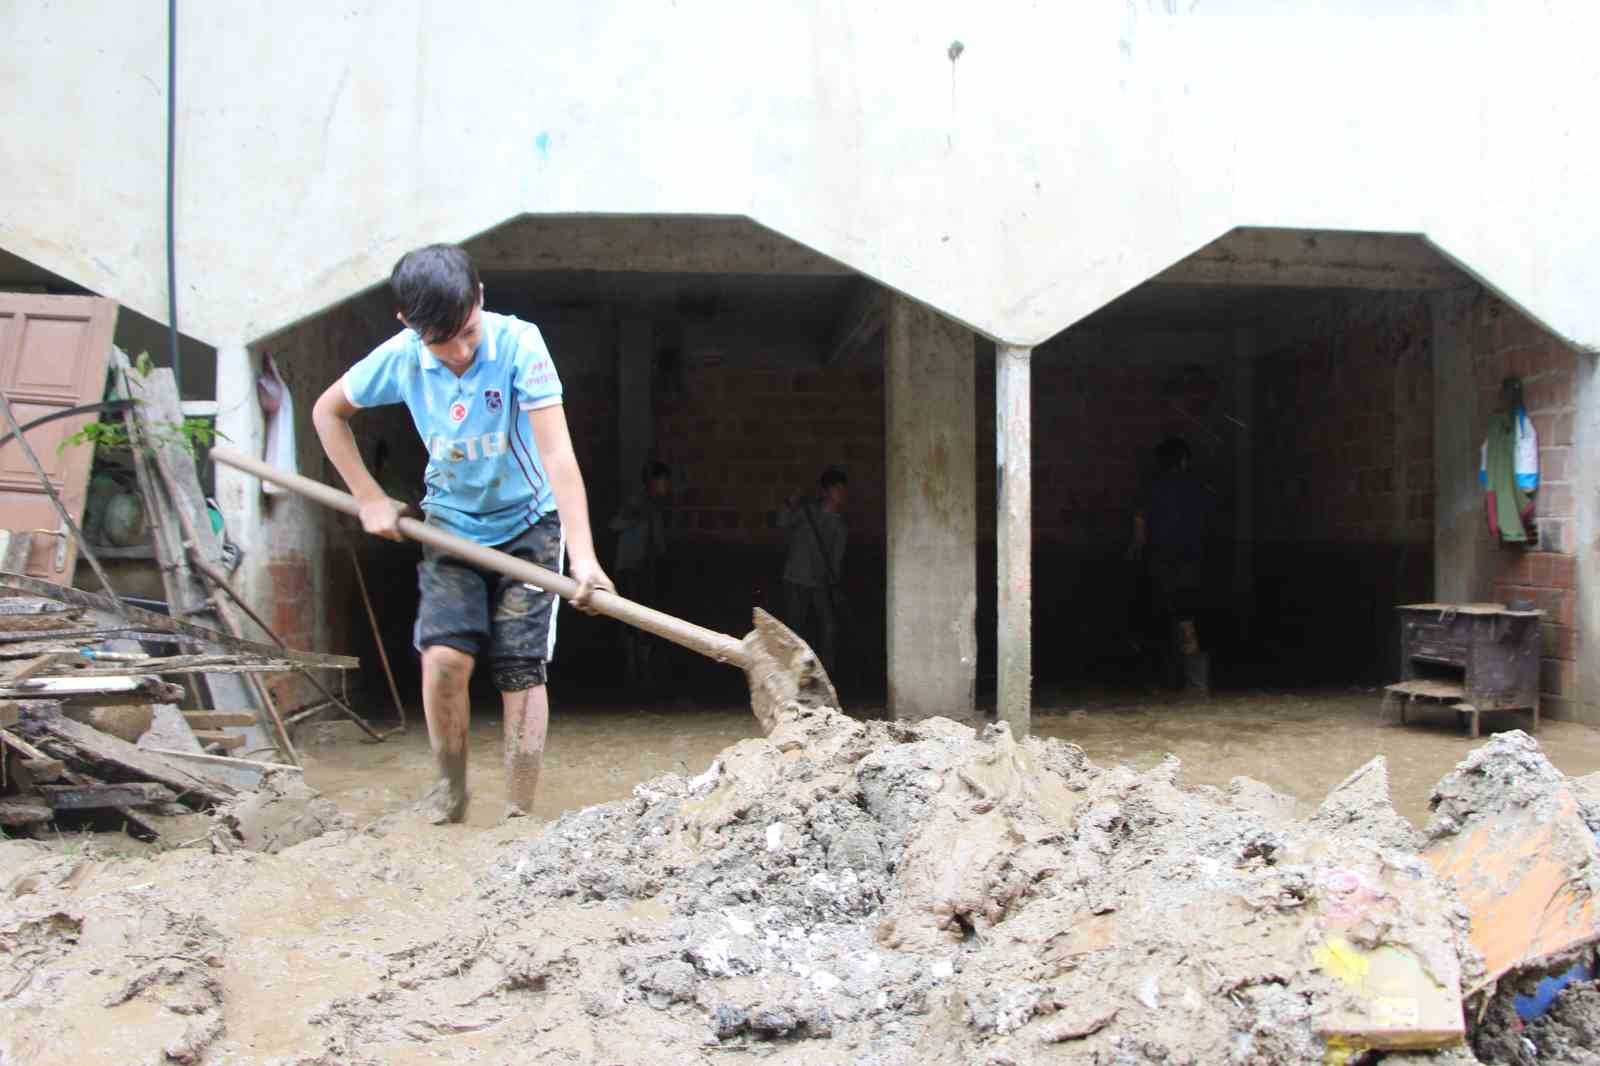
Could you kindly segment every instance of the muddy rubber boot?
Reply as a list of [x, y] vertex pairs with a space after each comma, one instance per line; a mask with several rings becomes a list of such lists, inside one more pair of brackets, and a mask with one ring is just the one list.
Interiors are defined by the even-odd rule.
[[508, 753], [506, 757], [506, 799], [503, 817], [508, 820], [531, 815], [542, 768], [542, 752], [530, 753]]
[[436, 825], [463, 822], [468, 804], [468, 794], [466, 788], [466, 768], [465, 752], [450, 754], [440, 754], [439, 759], [441, 777], [424, 796], [418, 807], [430, 823]]

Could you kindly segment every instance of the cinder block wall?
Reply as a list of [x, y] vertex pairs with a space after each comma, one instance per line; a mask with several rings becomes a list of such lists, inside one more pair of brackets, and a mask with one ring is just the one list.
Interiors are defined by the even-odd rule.
[[[701, 623], [738, 635], [748, 630], [752, 605], [776, 609], [786, 536], [774, 524], [774, 514], [788, 494], [814, 492], [820, 472], [829, 465], [845, 468], [850, 480], [849, 545], [841, 579], [849, 609], [849, 652], [841, 682], [881, 686], [884, 677], [885, 515], [884, 383], [881, 365], [820, 365], [821, 345], [778, 341], [721, 327], [686, 326], [677, 359], [658, 372], [654, 387], [655, 453], [675, 470], [675, 498], [671, 516], [674, 556], [664, 594], [667, 606]], [[716, 669], [674, 653], [676, 670], [711, 682]]]
[[[1236, 501], [1235, 407], [1224, 335], [1129, 333], [1121, 336], [1065, 337], [1037, 351], [1033, 371], [1034, 631], [1035, 673], [1046, 701], [1052, 684], [1086, 679], [1119, 680], [1137, 669], [1133, 640], [1139, 636], [1140, 565], [1125, 559], [1142, 493], [1152, 473], [1153, 449], [1169, 436], [1182, 436], [1193, 449], [1195, 473], [1213, 492], [1214, 510], [1205, 580], [1211, 637], [1220, 639], [1219, 626], [1232, 627], [1225, 610], [1233, 585], [1232, 534]], [[977, 385], [979, 646], [981, 675], [991, 675], [995, 651], [995, 390], [991, 351], [979, 360]]]
[[1265, 344], [1256, 371], [1256, 630], [1261, 656], [1276, 658], [1281, 681], [1322, 683], [1392, 680], [1398, 665], [1394, 606], [1432, 596], [1434, 419], [1430, 315], [1424, 296], [1349, 294], [1330, 298], [1321, 314], [1285, 326]]
[[1524, 383], [1524, 402], [1539, 434], [1541, 485], [1535, 499], [1539, 542], [1527, 547], [1501, 546], [1484, 522], [1481, 535], [1492, 543], [1490, 597], [1499, 601], [1526, 599], [1545, 612], [1541, 686], [1544, 711], [1554, 717], [1578, 718], [1579, 597], [1576, 585], [1578, 540], [1575, 501], [1578, 460], [1574, 445], [1577, 381], [1582, 355], [1488, 292], [1480, 294], [1471, 312], [1476, 375], [1480, 391], [1480, 440], [1505, 376], [1518, 376]]

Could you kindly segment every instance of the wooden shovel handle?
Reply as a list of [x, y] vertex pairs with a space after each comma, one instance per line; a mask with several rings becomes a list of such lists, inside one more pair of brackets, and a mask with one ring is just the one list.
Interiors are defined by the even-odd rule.
[[[594, 591], [589, 601], [590, 610], [655, 635], [710, 658], [743, 667], [746, 657], [740, 640], [650, 608], [603, 589]], [[408, 538], [478, 566], [509, 576], [569, 600], [577, 593], [578, 583], [573, 579], [410, 518], [403, 517], [398, 520], [399, 531]], [[280, 486], [331, 509], [359, 517], [360, 505], [352, 495], [308, 478], [279, 469], [229, 447], [219, 446], [210, 450], [212, 460]]]

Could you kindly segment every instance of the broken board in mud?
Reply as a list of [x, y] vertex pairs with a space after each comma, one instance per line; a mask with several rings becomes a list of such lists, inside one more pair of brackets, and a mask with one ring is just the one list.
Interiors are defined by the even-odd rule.
[[1460, 833], [1435, 842], [1422, 853], [1438, 874], [1452, 882], [1471, 917], [1471, 940], [1485, 958], [1486, 978], [1469, 993], [1490, 986], [1508, 973], [1537, 967], [1600, 941], [1600, 911], [1583, 873], [1600, 867], [1600, 848], [1580, 812], [1578, 802], [1570, 786], [1560, 786], [1547, 806], [1515, 808], [1487, 817]]
[[179, 801], [198, 808], [226, 803], [236, 795], [233, 787], [201, 769], [184, 766], [175, 761], [68, 718], [53, 709], [30, 709], [19, 726], [29, 731], [36, 743], [53, 744], [67, 759], [93, 768], [100, 778], [110, 781], [146, 781], [164, 785], [176, 793]]
[[1328, 1042], [1330, 1063], [1369, 1049], [1402, 1050], [1432, 1050], [1461, 1044], [1466, 1036], [1458, 982], [1441, 984], [1417, 955], [1405, 948], [1386, 944], [1370, 950], [1355, 945], [1341, 937], [1330, 937], [1312, 952], [1320, 970], [1340, 980], [1349, 994], [1346, 1003], [1321, 1015], [1316, 1030]]

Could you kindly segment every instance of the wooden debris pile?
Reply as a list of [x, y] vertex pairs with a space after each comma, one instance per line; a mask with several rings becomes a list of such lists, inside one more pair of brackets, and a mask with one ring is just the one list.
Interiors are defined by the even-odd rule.
[[[199, 680], [207, 676], [305, 669], [308, 664], [349, 668], [356, 660], [257, 645], [88, 593], [15, 574], [0, 573], [0, 591], [26, 595], [0, 595], [0, 828], [9, 834], [35, 835], [56, 828], [121, 828], [144, 840], [160, 838], [159, 815], [205, 811], [231, 802], [258, 785], [262, 774], [277, 765], [278, 749], [250, 745], [252, 736], [262, 737], [257, 714], [246, 711], [180, 710], [199, 701]], [[125, 622], [110, 615], [115, 607], [130, 615]]]
[[[384, 738], [316, 673], [357, 669], [357, 658], [291, 650], [231, 585], [228, 546], [214, 527], [191, 451], [168, 430], [185, 419], [171, 370], [139, 368], [114, 348], [110, 360], [113, 401], [95, 407], [123, 419], [149, 545], [143, 545], [158, 570], [165, 598], [146, 609], [118, 595], [80, 528], [82, 493], [63, 498], [47, 473], [9, 401], [0, 393], [0, 414], [11, 433], [0, 441], [24, 455], [61, 520], [63, 544], [92, 566], [102, 593], [55, 583], [27, 574], [35, 530], [0, 529], [0, 831], [37, 833], [50, 824], [120, 825], [148, 840], [159, 834], [150, 812], [206, 810], [254, 789], [272, 766], [299, 767], [291, 727], [330, 711], [351, 718], [375, 741]], [[305, 706], [281, 709], [260, 674], [294, 670], [316, 694]], [[271, 643], [245, 638], [245, 618]]]

